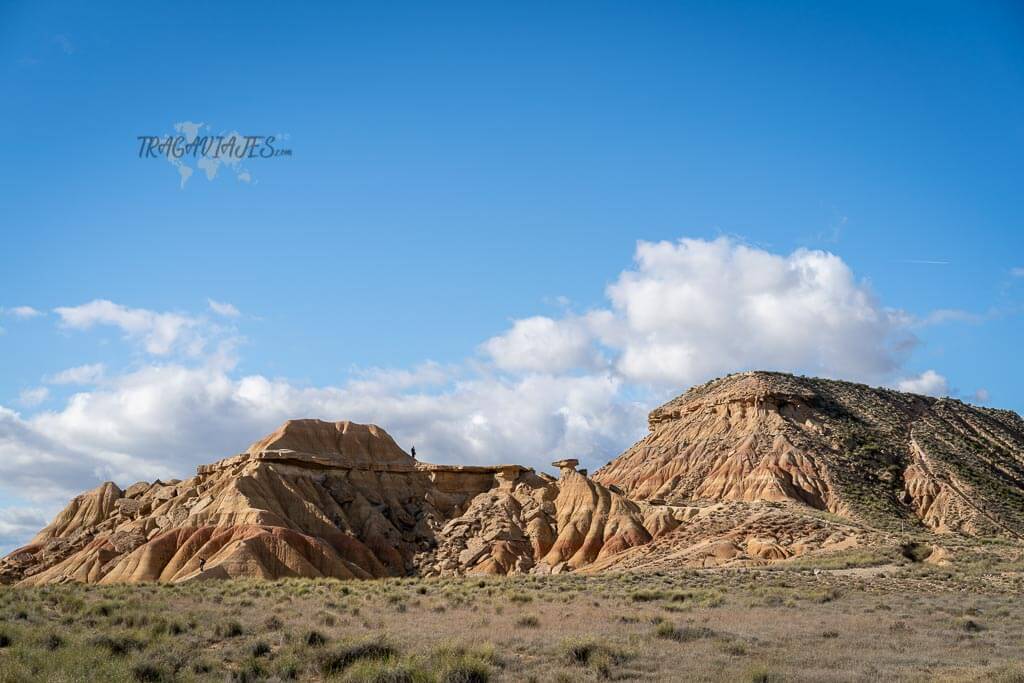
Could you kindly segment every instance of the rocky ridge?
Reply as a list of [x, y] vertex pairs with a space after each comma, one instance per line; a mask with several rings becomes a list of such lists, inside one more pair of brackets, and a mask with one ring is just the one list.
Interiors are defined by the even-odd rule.
[[918, 526], [937, 533], [1024, 538], [1024, 421], [1013, 412], [972, 406], [950, 398], [939, 399], [839, 381], [796, 377], [779, 373], [751, 372], [719, 379], [693, 389], [649, 413], [649, 435], [593, 475], [596, 482], [620, 488], [633, 499], [677, 501], [703, 500], [796, 502], [884, 531]]
[[465, 466], [422, 463], [405, 453], [381, 427], [352, 423], [293, 419], [237, 456], [204, 466], [188, 481], [141, 482], [122, 489], [110, 481], [77, 497], [26, 546], [0, 560], [0, 582], [30, 585], [74, 581], [105, 583], [210, 579], [244, 576], [273, 579], [290, 576], [353, 578], [418, 575], [545, 573], [772, 563], [855, 548], [896, 546], [907, 529], [942, 541], [994, 535], [1015, 543], [1024, 535], [1024, 420], [1012, 413], [848, 383], [760, 372], [734, 375], [696, 387], [650, 413], [648, 436], [590, 477], [573, 459], [557, 460], [558, 478], [517, 465]]

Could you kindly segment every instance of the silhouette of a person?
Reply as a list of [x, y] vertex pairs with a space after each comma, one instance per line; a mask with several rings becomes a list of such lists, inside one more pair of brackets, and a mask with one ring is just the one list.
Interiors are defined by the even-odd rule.
[[416, 450], [414, 446], [411, 449], [411, 458], [412, 456], [415, 460], [416, 454]]

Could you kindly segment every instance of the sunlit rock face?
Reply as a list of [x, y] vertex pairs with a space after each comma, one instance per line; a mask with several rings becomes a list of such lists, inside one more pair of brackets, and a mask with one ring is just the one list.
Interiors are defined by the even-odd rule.
[[291, 420], [238, 455], [201, 467], [187, 481], [141, 482], [122, 489], [110, 481], [77, 497], [27, 545], [0, 561], [0, 581], [27, 585], [66, 582], [169, 582], [238, 577], [273, 579], [296, 576], [370, 579], [385, 576], [547, 573], [775, 563], [803, 555], [899, 543], [898, 533], [911, 527], [956, 537], [984, 535], [1020, 540], [1024, 531], [1024, 421], [1014, 413], [842, 382], [757, 372], [733, 375], [695, 387], [649, 414], [649, 435], [589, 477], [573, 457], [552, 462], [557, 477], [514, 464], [471, 466], [422, 463], [407, 455], [381, 427], [346, 422]]

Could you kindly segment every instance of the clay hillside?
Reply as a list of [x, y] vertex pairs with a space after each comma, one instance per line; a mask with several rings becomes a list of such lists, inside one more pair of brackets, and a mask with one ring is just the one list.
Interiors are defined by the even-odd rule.
[[985, 536], [1016, 545], [1024, 536], [1024, 421], [1014, 413], [843, 382], [756, 372], [729, 376], [694, 388], [650, 413], [648, 436], [590, 477], [572, 460], [557, 460], [558, 478], [516, 465], [481, 467], [426, 464], [412, 459], [379, 426], [292, 420], [239, 455], [203, 467], [189, 480], [133, 484], [124, 490], [109, 482], [79, 496], [27, 545], [0, 561], [2, 583], [178, 581], [246, 576], [272, 579], [290, 576], [357, 578], [416, 575], [551, 573], [700, 566], [738, 566], [828, 557], [855, 548], [897, 548], [910, 537], [936, 560], [948, 556], [949, 549]]

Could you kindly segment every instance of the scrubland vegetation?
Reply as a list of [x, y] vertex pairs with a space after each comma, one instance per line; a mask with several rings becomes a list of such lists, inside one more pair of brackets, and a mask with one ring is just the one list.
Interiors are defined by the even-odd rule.
[[843, 569], [699, 570], [664, 573], [502, 578], [410, 579], [341, 582], [330, 580], [241, 581], [107, 586], [64, 585], [29, 589], [0, 587], [0, 681], [347, 681], [476, 683], [488, 681], [715, 680], [743, 681], [904, 680], [1024, 681], [1024, 608], [1020, 600], [1024, 576], [1017, 565], [991, 567], [978, 561], [948, 568], [911, 563]]

